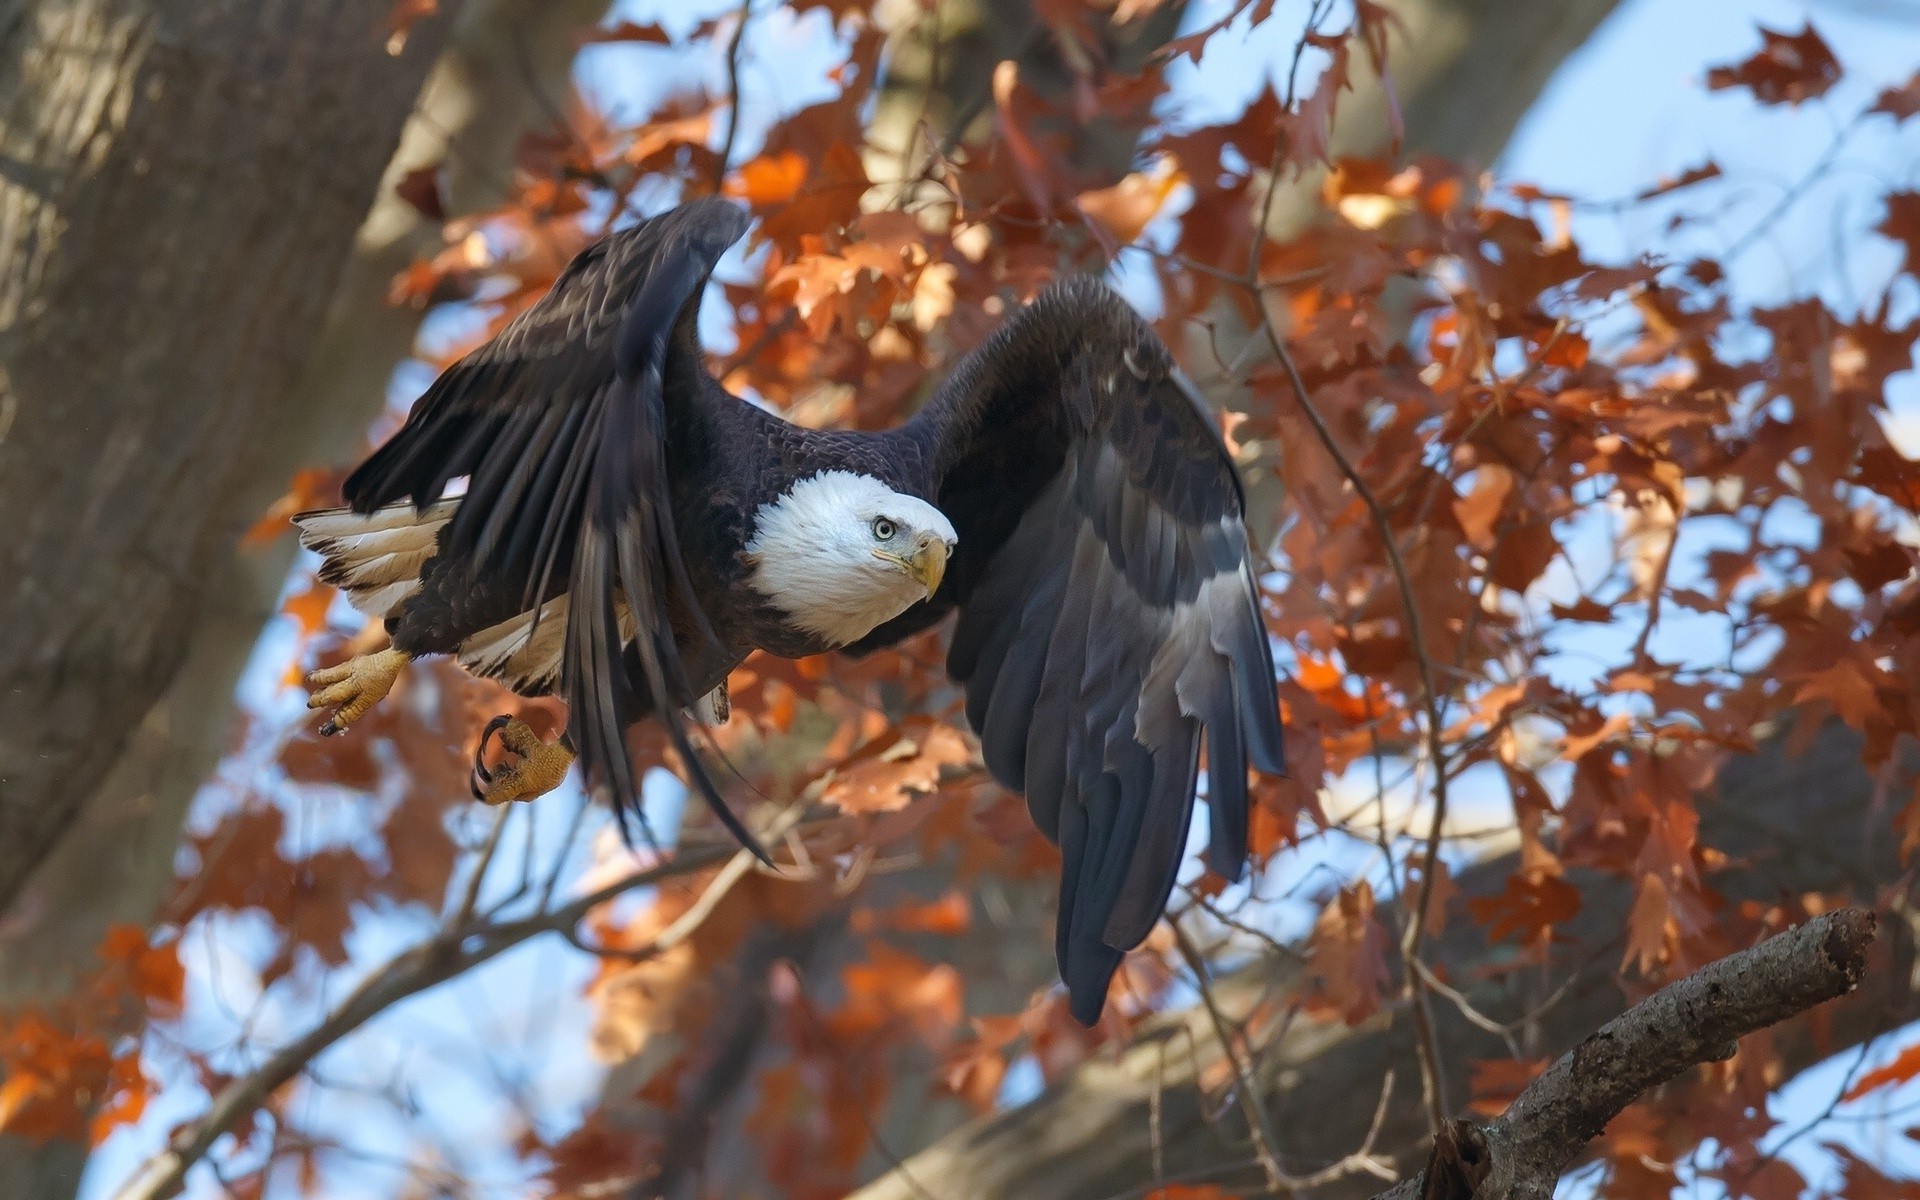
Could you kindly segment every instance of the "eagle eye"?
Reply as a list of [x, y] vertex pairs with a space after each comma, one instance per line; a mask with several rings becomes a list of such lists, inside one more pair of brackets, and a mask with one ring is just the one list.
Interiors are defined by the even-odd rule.
[[874, 537], [881, 541], [890, 541], [896, 536], [897, 532], [895, 524], [887, 518], [881, 517], [874, 520], [871, 527]]

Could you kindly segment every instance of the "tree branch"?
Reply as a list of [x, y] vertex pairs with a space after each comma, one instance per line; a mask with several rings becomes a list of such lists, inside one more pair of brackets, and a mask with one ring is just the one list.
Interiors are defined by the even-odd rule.
[[[116, 1200], [161, 1200], [179, 1193], [189, 1169], [203, 1158], [215, 1142], [338, 1041], [399, 1002], [468, 971], [541, 934], [570, 930], [596, 907], [627, 892], [732, 860], [694, 909], [663, 931], [646, 949], [656, 954], [685, 939], [712, 909], [723, 892], [747, 872], [741, 863], [752, 864], [749, 852], [718, 842], [679, 850], [670, 860], [625, 876], [559, 907], [514, 920], [481, 922], [453, 921], [433, 938], [398, 955], [370, 975], [344, 1001], [304, 1035], [275, 1052], [260, 1068], [229, 1083], [214, 1099], [204, 1116], [178, 1130], [165, 1151], [151, 1159], [115, 1195]], [[796, 803], [777, 816], [759, 836], [775, 841], [799, 823], [808, 806]]]
[[1850, 908], [1827, 914], [1711, 964], [1643, 1000], [1581, 1042], [1533, 1081], [1498, 1119], [1482, 1127], [1459, 1121], [1437, 1141], [1427, 1169], [1376, 1196], [1374, 1200], [1551, 1200], [1557, 1180], [1611, 1120], [1643, 1093], [1702, 1063], [1730, 1059], [1741, 1038], [1852, 991], [1862, 978], [1878, 921], [1872, 912]]

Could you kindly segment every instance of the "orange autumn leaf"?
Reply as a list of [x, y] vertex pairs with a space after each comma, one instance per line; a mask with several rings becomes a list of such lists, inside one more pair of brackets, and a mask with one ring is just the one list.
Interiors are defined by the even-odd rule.
[[943, 1041], [960, 1022], [963, 1014], [961, 977], [950, 964], [932, 964], [880, 941], [868, 940], [865, 959], [846, 965], [840, 972], [846, 1001], [833, 1018], [837, 1028], [852, 1032], [873, 1032], [895, 1023], [931, 1043]]
[[1826, 702], [1840, 718], [1856, 729], [1866, 730], [1869, 723], [1882, 718], [1885, 710], [1872, 679], [1867, 676], [1857, 662], [1848, 656], [1805, 677], [1795, 696], [1795, 704], [1805, 704], [1816, 700]]
[[705, 145], [711, 133], [712, 121], [710, 114], [703, 112], [680, 118], [652, 123], [639, 128], [624, 155], [626, 161], [636, 164], [644, 163], [662, 151], [674, 146], [686, 145], [699, 146]]
[[1522, 944], [1532, 944], [1547, 938], [1555, 926], [1572, 919], [1582, 907], [1580, 891], [1557, 875], [1539, 871], [1519, 871], [1509, 876], [1503, 891], [1495, 896], [1470, 898], [1467, 902], [1469, 913], [1488, 926], [1487, 936], [1494, 941], [1517, 935]]
[[965, 765], [972, 757], [965, 739], [949, 725], [933, 725], [918, 738], [901, 736], [880, 752], [835, 772], [821, 798], [848, 813], [872, 813], [894, 811], [906, 806], [917, 795], [931, 793], [936, 787], [943, 767]]
[[1616, 713], [1609, 717], [1594, 731], [1584, 734], [1568, 733], [1562, 746], [1561, 756], [1569, 762], [1577, 761], [1605, 743], [1611, 741], [1631, 728], [1633, 719], [1625, 713]]
[[242, 545], [255, 546], [266, 544], [294, 531], [290, 519], [298, 513], [338, 503], [339, 485], [345, 473], [333, 468], [309, 468], [296, 471], [286, 493], [276, 500], [260, 518], [242, 536]]
[[1678, 941], [1679, 929], [1674, 913], [1671, 893], [1664, 879], [1657, 873], [1646, 873], [1643, 878], [1627, 923], [1628, 941], [1622, 960], [1623, 971], [1630, 963], [1642, 975], [1650, 974], [1672, 959]]
[[0, 1084], [0, 1130], [39, 1144], [53, 1139], [80, 1140], [88, 1135], [88, 1111], [103, 1095], [112, 1073], [113, 1055], [107, 1043], [97, 1035], [65, 1031], [32, 1012], [6, 1024], [0, 1050], [0, 1065], [6, 1077]]
[[1163, 207], [1172, 194], [1185, 180], [1185, 176], [1171, 156], [1162, 155], [1148, 172], [1131, 172], [1110, 187], [1081, 192], [1075, 202], [1085, 216], [1095, 221], [1121, 246], [1133, 243]]
[[808, 176], [808, 163], [799, 153], [789, 149], [758, 157], [743, 164], [726, 182], [725, 193], [745, 200], [754, 205], [780, 204], [792, 199], [799, 191]]
[[131, 991], [152, 1009], [168, 1015], [177, 1012], [185, 999], [185, 970], [179, 960], [176, 943], [159, 946], [150, 946], [147, 931], [139, 926], [118, 923], [109, 928], [97, 952], [108, 970], [120, 972]]
[[294, 619], [301, 639], [309, 638], [325, 629], [336, 589], [315, 580], [304, 589], [290, 595], [283, 605], [281, 612]]
[[1515, 476], [1511, 470], [1498, 464], [1488, 463], [1475, 468], [1473, 484], [1468, 494], [1453, 501], [1454, 513], [1470, 543], [1483, 550], [1493, 546], [1495, 529], [1505, 504], [1514, 489]]
[[1321, 983], [1327, 1000], [1349, 1024], [1356, 1024], [1376, 1012], [1389, 981], [1386, 959], [1390, 936], [1378, 919], [1372, 886], [1363, 879], [1351, 888], [1343, 888], [1320, 914], [1311, 937], [1313, 974]]
[[945, 936], [958, 936], [965, 933], [971, 925], [971, 903], [964, 893], [954, 889], [937, 900], [922, 904], [907, 902], [883, 909], [863, 908], [856, 910], [850, 919], [850, 925], [856, 932], [868, 933], [883, 929], [907, 933], [921, 933]]
[[1904, 1083], [1920, 1075], [1920, 1042], [1903, 1049], [1891, 1062], [1862, 1074], [1843, 1095], [1844, 1101], [1853, 1101], [1875, 1090]]
[[1551, 1060], [1543, 1058], [1524, 1060], [1505, 1059], [1489, 1060], [1474, 1060], [1471, 1064], [1472, 1111], [1487, 1117], [1500, 1116], [1525, 1087], [1549, 1065]]

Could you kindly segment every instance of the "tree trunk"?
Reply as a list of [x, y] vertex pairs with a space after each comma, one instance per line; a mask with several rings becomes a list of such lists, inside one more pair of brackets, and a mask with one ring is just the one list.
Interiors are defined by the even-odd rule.
[[0, 401], [7, 427], [0, 449], [0, 576], [0, 829], [0, 905], [6, 905], [104, 778], [132, 732], [177, 671], [214, 562], [241, 522], [230, 502], [257, 433], [286, 400], [321, 323], [351, 243], [422, 81], [444, 22], [427, 22], [398, 57], [383, 49], [390, 0], [346, 0], [325, 6], [278, 0], [237, 5], [199, 0], [45, 0], [0, 7], [0, 127], [5, 129], [5, 180], [0, 185]]
[[[1220, 1064], [1219, 1043], [1204, 1012], [1189, 1010], [1160, 1019], [1117, 1056], [1090, 1063], [1028, 1105], [972, 1123], [858, 1193], [852, 1200], [903, 1200], [922, 1195], [991, 1195], [1004, 1200], [1065, 1200], [1138, 1194], [1156, 1179], [1202, 1178], [1229, 1187], [1261, 1184], [1239, 1105], [1205, 1102], [1195, 1082]], [[1835, 723], [1824, 729], [1806, 755], [1789, 759], [1778, 743], [1725, 769], [1716, 794], [1701, 801], [1701, 842], [1725, 852], [1733, 865], [1710, 881], [1733, 901], [1820, 892], [1850, 894], [1872, 905], [1901, 873], [1889, 814], [1860, 762], [1859, 738]], [[1361, 1148], [1388, 1072], [1397, 1080], [1376, 1150], [1398, 1158], [1404, 1174], [1418, 1167], [1425, 1136], [1411, 1019], [1403, 1008], [1350, 1028], [1338, 1021], [1282, 1016], [1249, 1033], [1258, 1056], [1256, 1076], [1288, 1169], [1303, 1174]], [[1487, 946], [1477, 922], [1454, 920], [1439, 941], [1435, 970], [1464, 989], [1477, 1010], [1501, 1022], [1517, 1020], [1564, 987], [1558, 999], [1516, 1032], [1528, 1057], [1557, 1057], [1625, 1006], [1617, 980], [1619, 937], [1633, 902], [1632, 888], [1617, 879], [1579, 879], [1586, 903], [1578, 917], [1556, 931], [1569, 939], [1553, 974], [1523, 987], [1516, 978], [1486, 982], [1482, 974], [1503, 952]], [[1822, 1037], [1800, 1022], [1773, 1035], [1788, 1075], [1915, 1016], [1913, 914], [1886, 930], [1887, 951], [1855, 996], [1824, 1009]], [[1465, 1111], [1468, 1062], [1511, 1057], [1505, 1043], [1471, 1024], [1445, 1000], [1435, 1000], [1439, 1039], [1450, 1073], [1449, 1110]], [[1215, 994], [1229, 1015], [1244, 1014], [1264, 996], [1294, 989], [1301, 970], [1294, 960], [1273, 956], [1219, 983]], [[1505, 854], [1461, 874], [1463, 895], [1498, 893], [1517, 860]], [[1379, 1181], [1357, 1175], [1318, 1190], [1325, 1200], [1365, 1197], [1380, 1189]]]
[[[415, 27], [399, 60], [383, 50], [390, 0], [377, 0], [329, 23], [285, 21], [266, 8], [216, 37], [196, 38], [192, 70], [148, 62], [137, 70], [174, 72], [152, 86], [187, 91], [208, 74], [201, 58], [251, 44], [255, 55], [316, 64], [298, 81], [271, 64], [277, 93], [251, 143], [214, 117], [189, 119], [193, 96], [137, 122], [160, 121], [170, 145], [136, 186], [172, 190], [172, 200], [145, 202], [135, 253], [123, 217], [110, 238], [88, 237], [69, 223], [70, 254], [100, 243], [114, 248], [99, 270], [161, 262], [158, 288], [198, 271], [228, 325], [256, 321], [257, 331], [207, 349], [181, 329], [221, 324], [177, 299], [114, 310], [141, 314], [122, 364], [110, 348], [61, 352], [99, 355], [92, 404], [45, 412], [33, 454], [8, 443], [7, 414], [30, 393], [0, 388], [0, 512], [23, 515], [0, 530], [4, 561], [41, 562], [21, 540], [26, 522], [58, 518], [14, 472], [12, 453], [43, 462], [69, 413], [95, 426], [160, 396], [168, 419], [187, 409], [200, 414], [173, 427], [165, 417], [109, 436], [143, 444], [116, 486], [143, 496], [126, 523], [159, 514], [168, 527], [71, 536], [96, 559], [89, 574], [46, 575], [39, 594], [1, 597], [0, 663], [40, 650], [51, 663], [39, 686], [58, 679], [91, 726], [76, 771], [113, 763], [93, 795], [63, 782], [64, 823], [0, 763], [0, 831], [38, 815], [46, 847], [38, 858], [16, 837], [0, 832], [0, 885], [18, 891], [0, 923], [0, 1006], [56, 995], [93, 961], [93, 948], [111, 923], [146, 923], [171, 881], [178, 834], [192, 799], [232, 740], [234, 687], [284, 584], [293, 542], [242, 550], [233, 535], [278, 496], [297, 467], [347, 460], [359, 451], [395, 363], [409, 352], [422, 312], [386, 304], [387, 281], [416, 256], [439, 248], [439, 230], [391, 190], [407, 170], [440, 162], [450, 212], [481, 210], [505, 195], [518, 139], [565, 96], [579, 33], [604, 15], [608, 0], [478, 0]], [[116, 728], [133, 705], [112, 656], [79, 672], [45, 620], [18, 650], [19, 608], [79, 596], [100, 581], [191, 551], [199, 565], [177, 573], [168, 612], [143, 614], [160, 644], [142, 659], [141, 677], [166, 685], [127, 730]], [[0, 1196], [72, 1195], [85, 1149], [58, 1143], [40, 1149], [0, 1137]], [[271, 271], [206, 228], [243, 230], [248, 224], [301, 231], [298, 254]], [[190, 348], [181, 367], [245, 386], [143, 381], [131, 348], [172, 340]], [[0, 747], [37, 743], [52, 721], [22, 726], [12, 713], [52, 705], [30, 676], [14, 673], [0, 707], [10, 717]], [[61, 625], [66, 647], [119, 644], [121, 622], [142, 619], [140, 605], [121, 612], [100, 601], [110, 632], [73, 620]], [[0, 73], [0, 112], [23, 113], [45, 105], [48, 83]], [[104, 340], [109, 319], [74, 281], [62, 313], [78, 315]], [[285, 143], [297, 127], [298, 158], [276, 150], [272, 189], [246, 181], [265, 170], [257, 146]], [[18, 376], [17, 328], [0, 333], [0, 383]], [[87, 492], [104, 455], [79, 455], [67, 495]], [[201, 478], [154, 480], [166, 451]], [[25, 208], [0, 180], [0, 222]], [[422, 91], [419, 67], [442, 40], [447, 46]], [[131, 116], [107, 131], [135, 155]], [[197, 199], [214, 215], [188, 223], [178, 215]], [[132, 188], [125, 171], [93, 186]], [[56, 328], [41, 336], [58, 348], [72, 334]], [[45, 59], [9, 47], [7, 63]], [[406, 79], [375, 81], [404, 67]], [[34, 798], [16, 813], [12, 797]]]

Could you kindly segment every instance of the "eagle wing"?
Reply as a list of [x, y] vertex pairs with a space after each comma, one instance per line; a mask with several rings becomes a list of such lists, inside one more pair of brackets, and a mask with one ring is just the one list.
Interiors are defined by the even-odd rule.
[[1165, 909], [1187, 839], [1204, 736], [1208, 764], [1211, 867], [1237, 880], [1248, 849], [1248, 760], [1265, 772], [1282, 772], [1282, 737], [1270, 650], [1259, 606], [1238, 475], [1206, 410], [1173, 365], [1165, 346], [1124, 301], [1094, 280], [1074, 280], [1051, 287], [967, 359], [902, 433], [918, 442], [933, 471], [936, 502], [957, 528], [958, 544], [939, 592], [868, 637], [856, 650], [887, 644], [959, 609], [948, 658], [949, 673], [966, 687], [968, 716], [993, 777], [1026, 796], [1032, 818], [1064, 854], [1055, 952], [1078, 1019], [1093, 1023], [1124, 952], [1143, 940]]
[[[567, 729], [590, 789], [608, 796], [623, 817], [634, 810], [637, 783], [623, 731], [651, 702], [699, 790], [734, 834], [760, 854], [760, 849], [727, 808], [692, 748], [678, 708], [692, 700], [667, 615], [672, 603], [701, 622], [672, 520], [664, 446], [669, 398], [663, 379], [681, 321], [692, 322], [701, 290], [716, 261], [747, 229], [747, 214], [730, 202], [707, 200], [692, 202], [595, 242], [573, 259], [545, 296], [486, 343], [447, 369], [416, 403], [404, 425], [348, 478], [343, 489], [350, 507], [363, 514], [408, 499], [421, 509], [439, 499], [452, 479], [466, 475], [470, 484], [439, 541], [438, 553], [496, 589], [518, 589], [525, 610], [538, 613], [564, 580], [568, 601], [560, 689], [569, 709]], [[622, 639], [615, 597], [631, 612], [635, 633]], [[676, 396], [674, 403], [698, 403], [698, 395]]]

